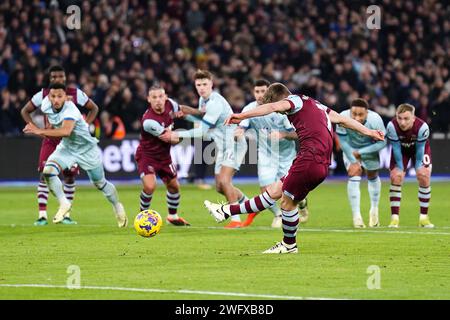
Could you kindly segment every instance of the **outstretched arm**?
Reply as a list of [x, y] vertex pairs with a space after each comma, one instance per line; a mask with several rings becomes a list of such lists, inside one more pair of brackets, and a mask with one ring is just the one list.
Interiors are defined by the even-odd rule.
[[196, 117], [199, 118], [204, 117], [202, 116], [206, 113], [204, 111], [198, 110], [200, 109], [190, 107], [186, 105], [180, 105], [180, 109], [184, 115], [191, 115]]
[[273, 103], [264, 104], [259, 106], [258, 107], [248, 111], [237, 114], [233, 114], [228, 117], [225, 122], [226, 125], [233, 124], [239, 124], [242, 120], [250, 118], [262, 116], [275, 112], [284, 112], [292, 108], [289, 102], [285, 100], [281, 100]]
[[371, 130], [352, 118], [343, 116], [336, 112], [331, 109], [328, 115], [332, 123], [336, 123], [343, 127], [354, 130], [364, 135], [371, 137], [375, 140], [380, 141], [384, 141], [384, 133], [380, 130]]

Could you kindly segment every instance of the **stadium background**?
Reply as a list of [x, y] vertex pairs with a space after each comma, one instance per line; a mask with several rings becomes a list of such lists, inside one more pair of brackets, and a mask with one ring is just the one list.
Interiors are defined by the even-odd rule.
[[[0, 139], [1, 153], [0, 180], [31, 180], [36, 178], [36, 166], [40, 139], [23, 138], [20, 110], [34, 93], [47, 85], [46, 70], [50, 65], [60, 64], [66, 69], [68, 84], [80, 87], [101, 107], [95, 130], [103, 148], [124, 143], [112, 140], [118, 121], [125, 125], [128, 139], [137, 139], [140, 126], [139, 118], [146, 108], [146, 90], [155, 82], [162, 83], [170, 97], [184, 104], [196, 106], [198, 99], [191, 78], [197, 68], [210, 69], [215, 75], [215, 86], [237, 112], [252, 99], [251, 86], [253, 80], [259, 78], [283, 82], [294, 92], [301, 92], [316, 98], [337, 111], [347, 108], [353, 97], [365, 97], [372, 109], [378, 112], [386, 123], [394, 116], [395, 106], [405, 101], [416, 106], [416, 114], [430, 125], [432, 134], [434, 173], [450, 174], [448, 163], [450, 110], [450, 40], [450, 7], [443, 1], [382, 1], [381, 30], [370, 30], [366, 28], [367, 6], [377, 1], [134, 1], [8, 1], [0, 3]], [[76, 4], [81, 10], [81, 29], [72, 31], [67, 28], [67, 6]], [[122, 167], [117, 171], [105, 169], [116, 178], [130, 178], [134, 175]], [[342, 174], [341, 152], [337, 146], [335, 154], [337, 166], [333, 173]], [[256, 175], [254, 166], [244, 166], [240, 176]], [[114, 162], [121, 162], [123, 155], [113, 151]], [[178, 121], [177, 128], [189, 128], [189, 123]], [[35, 119], [38, 123], [43, 120], [37, 113]], [[190, 176], [196, 176], [191, 167]], [[10, 170], [12, 163], [17, 170]]]

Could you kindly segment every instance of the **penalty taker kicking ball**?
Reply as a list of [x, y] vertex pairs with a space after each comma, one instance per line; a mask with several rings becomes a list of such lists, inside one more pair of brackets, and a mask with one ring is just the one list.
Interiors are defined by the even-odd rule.
[[150, 238], [148, 237], [153, 237], [158, 234], [161, 228], [162, 224], [162, 219], [159, 213], [154, 210], [144, 210], [138, 214], [135, 218], [134, 223], [134, 227], [136, 231], [140, 236]]

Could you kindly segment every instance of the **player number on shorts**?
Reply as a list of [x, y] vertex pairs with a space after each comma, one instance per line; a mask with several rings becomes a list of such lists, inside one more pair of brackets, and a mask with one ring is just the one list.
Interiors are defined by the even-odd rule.
[[428, 154], [424, 154], [423, 158], [423, 162], [424, 166], [429, 166], [431, 162], [430, 157]]

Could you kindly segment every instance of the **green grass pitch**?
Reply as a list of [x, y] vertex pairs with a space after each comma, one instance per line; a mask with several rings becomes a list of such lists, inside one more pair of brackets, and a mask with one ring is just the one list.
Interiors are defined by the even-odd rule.
[[[141, 238], [133, 231], [132, 222], [137, 212], [140, 186], [118, 186], [119, 194], [128, 212], [130, 223], [128, 229], [119, 229], [109, 204], [98, 191], [91, 187], [78, 187], [72, 217], [79, 222], [75, 226], [53, 225], [33, 227], [37, 209], [35, 188], [0, 188], [0, 299], [278, 299], [322, 298], [355, 299], [450, 299], [450, 182], [433, 182], [430, 217], [436, 228], [430, 231], [418, 228], [417, 183], [404, 184], [399, 230], [388, 229], [389, 217], [388, 184], [383, 183], [380, 210], [381, 227], [376, 229], [352, 230], [345, 182], [330, 182], [321, 185], [309, 195], [310, 220], [298, 233], [299, 255], [264, 255], [260, 253], [281, 239], [282, 233], [269, 227], [272, 219], [270, 211], [262, 213], [251, 227], [238, 230], [226, 230], [216, 223], [203, 208], [203, 199], [222, 200], [214, 191], [201, 191], [192, 186], [182, 186], [180, 213], [193, 225], [187, 228], [169, 226], [164, 222], [160, 235], [150, 239]], [[151, 207], [166, 217], [165, 190], [159, 185]], [[81, 289], [71, 289], [65, 286], [74, 274], [70, 266], [77, 266], [80, 271]], [[366, 181], [361, 186], [363, 216], [367, 225], [369, 204]], [[241, 185], [241, 189], [249, 196], [259, 193], [257, 185]], [[58, 207], [52, 195], [49, 205], [50, 220]], [[367, 283], [372, 284], [379, 274], [379, 288], [369, 289]], [[371, 273], [370, 265], [381, 270], [378, 274]]]

